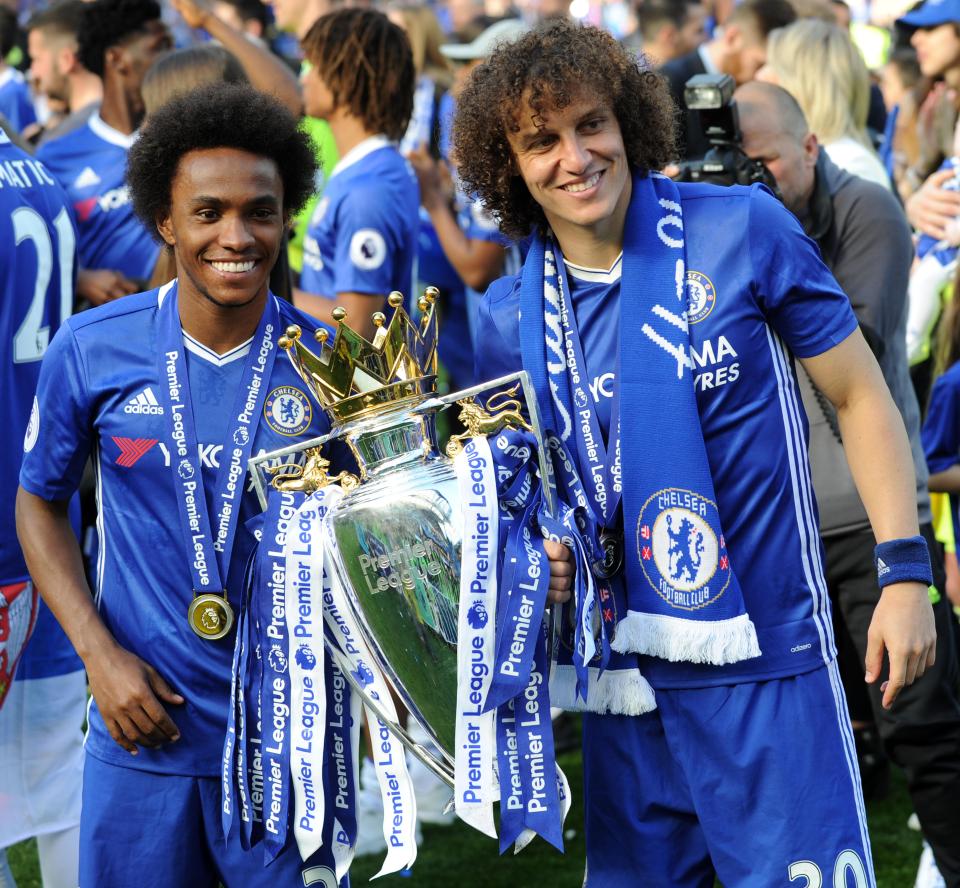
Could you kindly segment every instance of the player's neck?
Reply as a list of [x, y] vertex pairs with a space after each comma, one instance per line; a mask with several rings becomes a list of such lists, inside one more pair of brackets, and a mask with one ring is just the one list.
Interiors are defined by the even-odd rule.
[[103, 98], [102, 80], [86, 71], [81, 71], [74, 75], [71, 75], [68, 81], [69, 93], [69, 112], [76, 112], [95, 102], [101, 102]]
[[100, 111], [100, 117], [106, 124], [124, 135], [130, 135], [135, 132], [139, 125], [142, 114], [136, 114], [122, 92], [105, 87]]
[[347, 153], [363, 141], [376, 135], [377, 133], [369, 131], [361, 120], [355, 116], [339, 109], [330, 114], [328, 121], [332, 135], [336, 144], [339, 157], [343, 158]]
[[610, 269], [623, 249], [624, 231], [632, 188], [632, 181], [628, 178], [623, 191], [611, 214], [605, 218], [588, 225], [581, 225], [546, 211], [547, 220], [552, 232], [558, 243], [565, 259], [574, 264], [588, 268]]
[[267, 300], [267, 288], [250, 303], [240, 306], [224, 306], [218, 305], [199, 293], [194, 293], [181, 287], [178, 305], [182, 328], [184, 332], [217, 354], [223, 354], [250, 340], [257, 330]]

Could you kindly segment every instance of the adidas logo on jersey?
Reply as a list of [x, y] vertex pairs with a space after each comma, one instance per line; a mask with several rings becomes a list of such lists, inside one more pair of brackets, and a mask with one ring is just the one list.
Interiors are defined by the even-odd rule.
[[128, 414], [137, 414], [162, 415], [164, 411], [162, 406], [160, 406], [151, 388], [147, 387], [140, 393], [136, 397], [131, 399], [124, 407], [124, 412]]
[[91, 167], [87, 166], [79, 175], [72, 185], [76, 188], [85, 188], [94, 186], [100, 184], [102, 180], [98, 175]]

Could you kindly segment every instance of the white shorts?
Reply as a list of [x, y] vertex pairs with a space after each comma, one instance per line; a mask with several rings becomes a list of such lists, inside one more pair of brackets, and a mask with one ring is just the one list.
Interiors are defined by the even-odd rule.
[[13, 682], [0, 716], [0, 849], [31, 837], [62, 830], [79, 825], [84, 754], [82, 729], [86, 705], [86, 678], [83, 670], [57, 676]]

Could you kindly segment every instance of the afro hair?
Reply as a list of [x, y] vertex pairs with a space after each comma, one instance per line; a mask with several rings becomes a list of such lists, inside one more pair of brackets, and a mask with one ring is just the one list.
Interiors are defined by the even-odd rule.
[[283, 185], [283, 210], [288, 217], [301, 209], [313, 192], [317, 167], [316, 151], [308, 136], [300, 130], [296, 118], [278, 101], [246, 84], [217, 83], [198, 88], [171, 100], [148, 118], [128, 157], [127, 176], [135, 212], [158, 240], [157, 221], [169, 214], [172, 184], [182, 157], [192, 151], [221, 148], [232, 148], [270, 159], [275, 163]]

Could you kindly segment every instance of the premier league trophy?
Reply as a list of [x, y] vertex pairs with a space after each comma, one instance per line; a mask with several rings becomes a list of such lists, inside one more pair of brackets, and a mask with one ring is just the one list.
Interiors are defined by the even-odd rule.
[[[312, 664], [317, 654], [298, 643], [302, 633], [290, 610], [323, 610], [328, 654], [374, 717], [452, 787], [458, 815], [494, 836], [492, 802], [501, 800], [501, 837], [524, 845], [534, 831], [557, 843], [569, 795], [562, 773], [554, 766], [547, 685], [552, 628], [543, 616], [549, 573], [536, 516], [554, 513], [550, 471], [531, 383], [524, 372], [441, 398], [435, 392], [437, 353], [436, 289], [428, 288], [419, 302], [419, 322], [405, 312], [399, 292], [389, 295], [393, 318], [374, 313], [375, 335], [370, 341], [347, 326], [345, 310], [336, 308], [337, 333], [316, 330], [317, 350], [307, 347], [300, 327], [289, 327], [279, 343], [333, 425], [330, 435], [251, 459], [251, 473], [265, 509], [270, 495], [295, 496], [286, 530], [286, 622], [289, 629], [287, 660]], [[457, 402], [466, 433], [450, 439], [445, 456], [439, 451], [435, 423], [438, 412]], [[390, 689], [435, 742], [434, 752], [416, 743], [402, 727], [390, 698]], [[360, 475], [329, 472], [337, 447], [347, 444]], [[323, 563], [311, 573], [309, 559], [296, 561], [297, 544], [307, 553], [323, 548]], [[385, 803], [398, 803], [387, 773], [381, 779]], [[498, 393], [481, 403], [475, 396], [494, 390]], [[495, 631], [500, 619], [507, 620], [508, 632]], [[302, 452], [304, 463], [289, 460]]]

